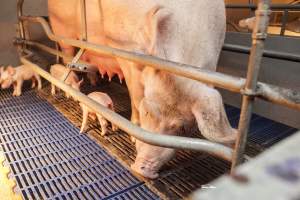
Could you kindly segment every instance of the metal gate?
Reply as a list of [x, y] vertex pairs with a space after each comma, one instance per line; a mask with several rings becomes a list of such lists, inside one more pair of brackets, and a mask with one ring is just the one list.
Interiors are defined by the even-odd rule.
[[[247, 78], [236, 77], [220, 73], [198, 68], [194, 66], [174, 62], [146, 55], [138, 54], [101, 45], [93, 44], [85, 41], [86, 35], [86, 27], [85, 0], [81, 0], [82, 24], [82, 40], [75, 40], [54, 35], [47, 21], [42, 17], [23, 16], [22, 9], [24, 0], [18, 0], [18, 13], [20, 36], [15, 42], [19, 45], [21, 60], [24, 64], [31, 66], [34, 71], [53, 84], [72, 95], [76, 99], [82, 102], [95, 111], [103, 116], [129, 134], [144, 142], [159, 146], [173, 148], [202, 151], [215, 155], [231, 162], [231, 172], [233, 172], [236, 166], [242, 162], [253, 105], [255, 98], [259, 98], [277, 104], [300, 110], [300, 92], [260, 82], [257, 81], [261, 62], [264, 52], [264, 42], [267, 36], [266, 30], [268, 26], [270, 11], [271, 8], [276, 8], [276, 6], [270, 6], [270, 0], [260, 0], [257, 6], [252, 7], [256, 9], [256, 23], [252, 35], [252, 47], [251, 47], [248, 67]], [[157, 134], [149, 132], [133, 124], [129, 121], [92, 100], [85, 95], [76, 91], [62, 82], [54, 78], [47, 72], [31, 61], [30, 58], [33, 54], [27, 47], [31, 46], [36, 47], [49, 53], [65, 59], [74, 63], [82, 63], [79, 59], [84, 50], [91, 50], [104, 55], [122, 58], [181, 76], [195, 80], [234, 92], [239, 93], [243, 96], [243, 100], [241, 110], [241, 114], [238, 127], [238, 136], [236, 140], [235, 147], [232, 149], [223, 145], [201, 139], [166, 135]], [[80, 50], [74, 58], [68, 56], [64, 53], [34, 41], [25, 38], [25, 29], [24, 22], [40, 23], [49, 39], [56, 42], [63, 42], [69, 45], [80, 48]], [[237, 50], [244, 51], [249, 51], [240, 47]], [[299, 60], [299, 56], [292, 58]], [[264, 53], [268, 56], [268, 51]], [[76, 66], [82, 67], [81, 64]], [[296, 8], [300, 9], [300, 5]]]

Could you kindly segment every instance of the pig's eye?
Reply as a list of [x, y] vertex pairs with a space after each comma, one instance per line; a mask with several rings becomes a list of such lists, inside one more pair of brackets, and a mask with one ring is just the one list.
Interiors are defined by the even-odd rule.
[[144, 165], [142, 168], [141, 166], [141, 170], [144, 170], [145, 169]]

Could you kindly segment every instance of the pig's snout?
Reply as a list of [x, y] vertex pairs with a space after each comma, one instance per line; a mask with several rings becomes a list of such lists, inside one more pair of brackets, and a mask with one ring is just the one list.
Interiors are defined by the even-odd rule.
[[158, 170], [155, 166], [155, 163], [153, 162], [148, 161], [141, 159], [136, 159], [134, 164], [131, 165], [131, 169], [135, 172], [143, 176], [144, 177], [152, 179], [155, 179], [159, 177]]

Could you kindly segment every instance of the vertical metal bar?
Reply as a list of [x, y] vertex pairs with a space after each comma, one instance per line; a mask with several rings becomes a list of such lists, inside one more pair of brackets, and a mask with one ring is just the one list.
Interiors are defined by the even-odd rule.
[[[24, 0], [18, 0], [17, 5], [17, 10], [18, 22], [19, 28], [20, 38], [25, 39], [25, 34], [24, 23], [21, 19], [20, 21], [20, 17], [24, 16], [23, 15], [23, 6]], [[25, 45], [21, 45], [20, 47], [19, 45], [19, 50], [21, 50], [25, 48]]]
[[[60, 50], [59, 47], [59, 46], [58, 42], [55, 42], [55, 48], [58, 52]], [[59, 55], [56, 55], [56, 63], [59, 64], [60, 63], [60, 59]]]
[[280, 35], [283, 36], [285, 34], [286, 26], [288, 19], [288, 10], [286, 9], [285, 8], [284, 13], [282, 19], [282, 23]]
[[256, 21], [255, 26], [253, 30], [252, 37], [252, 46], [248, 66], [247, 78], [244, 90], [242, 106], [241, 110], [241, 114], [238, 129], [238, 136], [237, 140], [235, 144], [235, 149], [233, 155], [231, 169], [231, 173], [234, 171], [235, 167], [243, 161], [243, 155], [245, 148], [251, 115], [254, 98], [251, 94], [255, 93], [259, 72], [262, 56], [263, 56], [264, 42], [267, 36], [267, 30], [269, 22], [270, 8], [270, 0], [260, 0], [258, 4], [258, 8], [256, 11]]
[[87, 41], [87, 29], [86, 14], [86, 2], [85, 0], [81, 0], [80, 2], [81, 12], [81, 40], [86, 41]]

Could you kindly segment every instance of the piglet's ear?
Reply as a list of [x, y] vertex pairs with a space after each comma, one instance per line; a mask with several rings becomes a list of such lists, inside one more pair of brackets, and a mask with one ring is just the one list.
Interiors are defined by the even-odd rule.
[[7, 67], [7, 71], [10, 75], [14, 75], [16, 70], [14, 70], [16, 69], [11, 66], [9, 66]]

